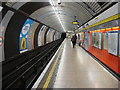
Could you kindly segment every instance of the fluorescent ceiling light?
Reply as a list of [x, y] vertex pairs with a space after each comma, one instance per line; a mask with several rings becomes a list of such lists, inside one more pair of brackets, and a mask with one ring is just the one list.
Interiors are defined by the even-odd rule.
[[51, 6], [55, 6], [55, 2], [53, 0], [49, 0], [49, 1], [51, 5]]
[[49, 0], [50, 3], [58, 19], [64, 31], [66, 31], [63, 25], [61, 20], [60, 19], [59, 15], [57, 14], [59, 14], [59, 10], [58, 10], [56, 6], [55, 8], [56, 3], [59, 3], [61, 1], [59, 0], [58, 1], [58, 2], [51, 0]]
[[2, 11], [3, 7], [1, 5], [0, 8], [0, 13]]
[[66, 31], [69, 32], [74, 32], [72, 31]]
[[58, 4], [59, 3], [62, 1], [58, 0]]

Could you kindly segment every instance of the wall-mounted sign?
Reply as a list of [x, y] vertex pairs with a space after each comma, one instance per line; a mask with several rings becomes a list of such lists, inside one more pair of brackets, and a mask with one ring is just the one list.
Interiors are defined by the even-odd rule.
[[21, 31], [20, 34], [20, 38], [19, 43], [20, 53], [24, 52], [28, 50], [28, 33], [30, 29], [30, 28], [34, 21], [30, 19], [27, 19], [23, 26]]
[[3, 44], [3, 38], [4, 37], [0, 36], [0, 46], [4, 45]]
[[118, 31], [112, 31], [108, 33], [108, 52], [116, 56], [118, 55]]
[[41, 41], [42, 36], [42, 32], [45, 30], [46, 26], [44, 25], [43, 25], [40, 30], [38, 36], [38, 46], [41, 46], [42, 44], [42, 39]]
[[90, 36], [88, 32], [86, 32], [85, 35], [84, 40], [84, 44], [87, 51], [89, 49], [90, 41]]
[[97, 48], [102, 49], [102, 33], [100, 32], [95, 32], [97, 33], [93, 33], [92, 36], [92, 45]]
[[120, 30], [119, 32], [119, 59], [120, 57]]

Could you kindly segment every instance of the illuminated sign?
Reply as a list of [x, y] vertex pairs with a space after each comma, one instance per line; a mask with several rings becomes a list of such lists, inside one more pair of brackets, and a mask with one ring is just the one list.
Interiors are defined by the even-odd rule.
[[78, 25], [80, 23], [77, 21], [73, 21], [72, 24], [74, 25]]
[[0, 13], [2, 11], [3, 7], [1, 5], [0, 8]]

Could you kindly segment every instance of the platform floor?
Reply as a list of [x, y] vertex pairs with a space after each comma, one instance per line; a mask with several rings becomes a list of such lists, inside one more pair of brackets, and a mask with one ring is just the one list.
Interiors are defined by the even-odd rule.
[[74, 48], [72, 48], [72, 44], [70, 40], [66, 39], [64, 42], [64, 46], [62, 56], [60, 61], [60, 65], [59, 66], [58, 71], [54, 85], [54, 88], [118, 88], [118, 80], [113, 76], [106, 70], [92, 57], [85, 51], [81, 48], [82, 47], [77, 46]]

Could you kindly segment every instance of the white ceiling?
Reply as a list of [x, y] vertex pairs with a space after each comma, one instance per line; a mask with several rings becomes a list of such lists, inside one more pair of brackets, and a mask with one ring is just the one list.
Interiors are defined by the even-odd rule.
[[[76, 20], [77, 18], [77, 22], [78, 21], [80, 25], [84, 23], [85, 23], [85, 21], [89, 20], [92, 16], [89, 12], [80, 5], [77, 3], [73, 2], [69, 3], [71, 2], [63, 2], [65, 3], [61, 3], [61, 5], [57, 5], [55, 6], [57, 9], [59, 13], [58, 15], [66, 31], [70, 31], [76, 29], [74, 28], [78, 26], [74, 25], [72, 25], [72, 22]], [[32, 14], [29, 16], [31, 17], [38, 20], [39, 21], [47, 25], [52, 27], [57, 30], [62, 31], [64, 31], [59, 21], [55, 12], [52, 7], [53, 6], [47, 6], [43, 8], [40, 8], [40, 9], [36, 11]], [[76, 16], [76, 19], [73, 17]]]
[[[54, 29], [62, 32], [72, 31], [76, 29], [77, 29], [77, 25], [72, 25], [72, 22], [76, 20], [78, 21], [79, 22], [79, 26], [83, 25], [85, 23], [96, 15], [102, 10], [106, 7], [110, 5], [111, 4], [113, 3], [111, 2], [107, 3], [107, 2], [103, 4], [102, 3], [94, 2], [80, 2], [80, 0], [77, 0], [78, 2], [75, 2], [76, 0], [71, 0], [74, 1], [74, 2], [61, 2], [61, 4], [56, 3], [56, 6], [55, 4], [54, 8], [57, 8], [57, 11], [54, 11], [53, 7], [53, 6], [50, 5], [50, 6], [43, 7], [33, 12], [30, 16], [30, 17], [35, 19], [36, 20], [40, 21], [40, 22], [45, 24], [53, 28]], [[5, 4], [10, 7], [11, 7], [17, 3], [20, 3], [18, 2], [9, 2]], [[60, 13], [56, 15], [56, 12], [58, 12]], [[33, 7], [31, 6], [31, 8], [35, 8]], [[15, 0], [17, 1], [19, 0]], [[76, 19], [75, 18], [76, 15]], [[59, 20], [58, 18], [59, 16]], [[64, 30], [65, 28], [65, 31]]]

